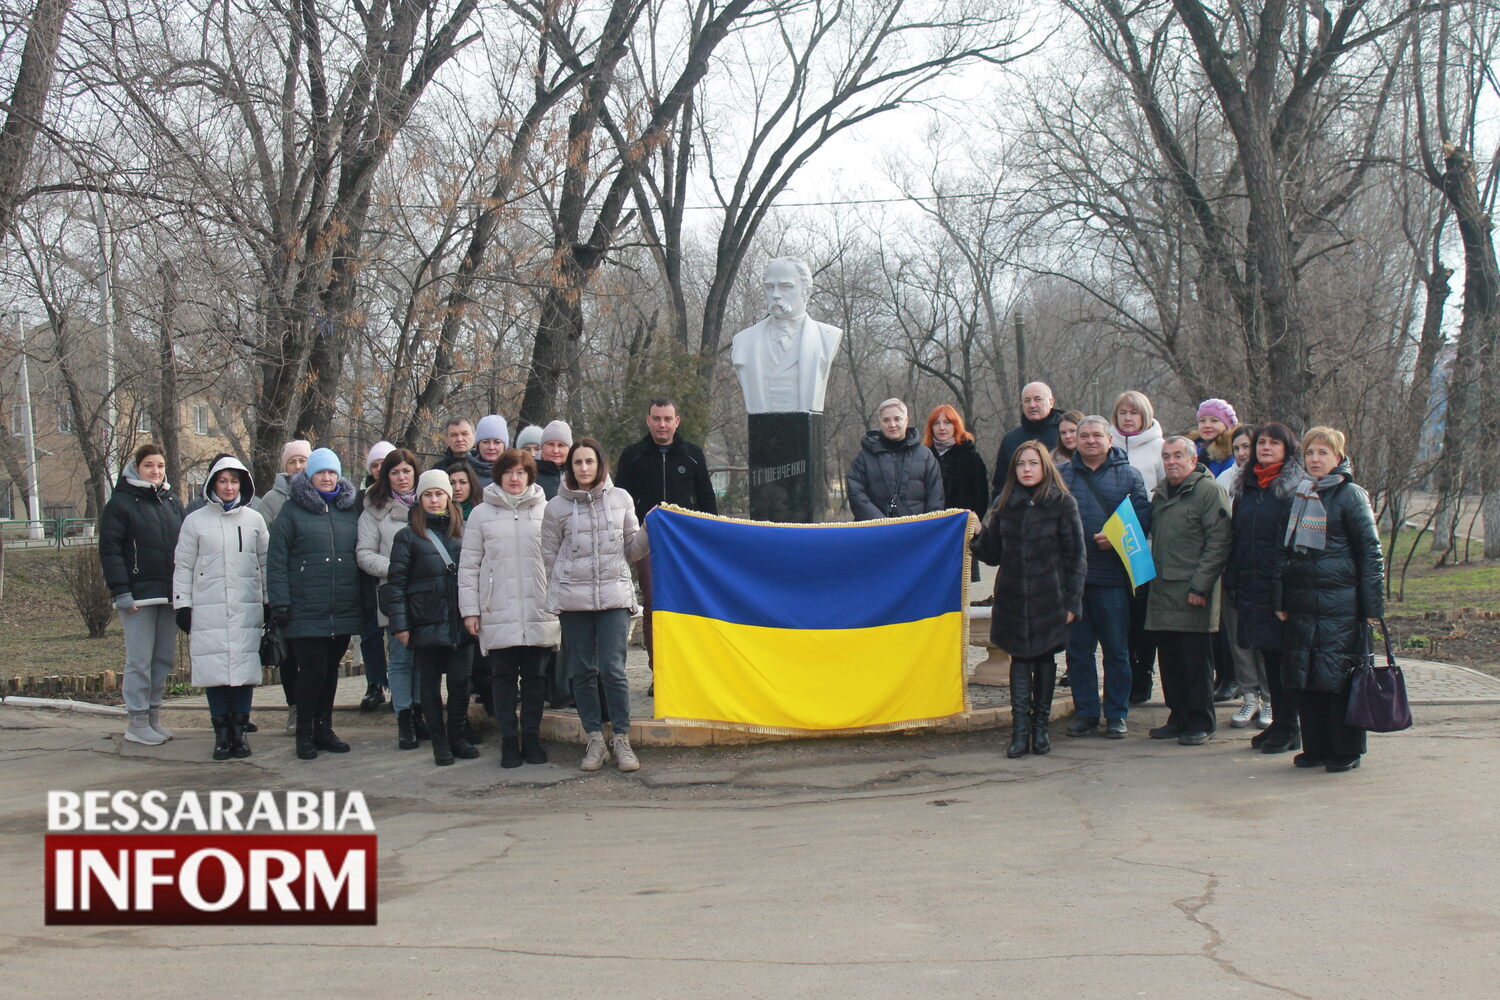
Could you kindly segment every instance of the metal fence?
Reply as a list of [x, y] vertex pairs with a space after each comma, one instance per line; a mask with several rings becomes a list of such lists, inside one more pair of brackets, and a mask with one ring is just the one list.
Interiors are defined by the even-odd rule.
[[7, 549], [23, 549], [64, 548], [97, 544], [97, 519], [60, 517], [36, 520], [8, 519], [0, 520], [0, 538]]

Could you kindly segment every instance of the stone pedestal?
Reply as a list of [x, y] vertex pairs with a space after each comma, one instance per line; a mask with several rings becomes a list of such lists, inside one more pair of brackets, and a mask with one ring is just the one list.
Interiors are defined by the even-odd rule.
[[827, 503], [820, 413], [748, 413], [749, 501], [751, 519], [783, 523], [812, 523], [824, 520]]

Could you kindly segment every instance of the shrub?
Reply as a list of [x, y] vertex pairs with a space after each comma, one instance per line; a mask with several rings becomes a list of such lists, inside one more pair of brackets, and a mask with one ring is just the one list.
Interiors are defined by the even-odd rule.
[[65, 571], [66, 583], [77, 608], [83, 619], [90, 638], [103, 637], [114, 612], [112, 599], [104, 580], [97, 547], [78, 548]]

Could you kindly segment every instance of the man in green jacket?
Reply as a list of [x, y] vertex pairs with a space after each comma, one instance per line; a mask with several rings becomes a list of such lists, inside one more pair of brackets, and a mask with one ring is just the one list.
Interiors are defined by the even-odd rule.
[[1209, 742], [1216, 728], [1210, 634], [1219, 628], [1219, 583], [1231, 546], [1230, 512], [1225, 492], [1198, 462], [1194, 442], [1176, 435], [1163, 442], [1162, 457], [1166, 476], [1153, 490], [1151, 532], [1152, 553], [1157, 572], [1148, 598], [1146, 628], [1156, 633], [1163, 691], [1169, 711], [1168, 723], [1149, 732], [1152, 739], [1177, 739], [1181, 745], [1197, 746]]

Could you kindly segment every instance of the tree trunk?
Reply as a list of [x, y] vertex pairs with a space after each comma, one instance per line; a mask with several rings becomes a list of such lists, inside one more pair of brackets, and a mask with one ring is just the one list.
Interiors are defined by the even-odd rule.
[[41, 128], [46, 99], [50, 90], [63, 24], [73, 0], [38, 0], [30, 18], [30, 25], [9, 99], [5, 106], [8, 112], [4, 126], [0, 130], [0, 241], [8, 233], [36, 137]]
[[158, 349], [159, 395], [152, 408], [156, 431], [156, 438], [166, 453], [168, 482], [181, 486], [182, 479], [182, 462], [178, 408], [177, 370], [174, 327], [176, 311], [179, 301], [177, 268], [169, 261], [164, 261], [158, 268], [163, 282], [163, 296]]

